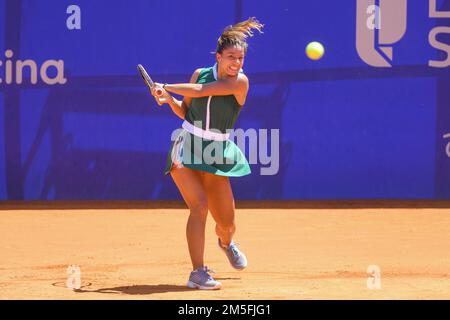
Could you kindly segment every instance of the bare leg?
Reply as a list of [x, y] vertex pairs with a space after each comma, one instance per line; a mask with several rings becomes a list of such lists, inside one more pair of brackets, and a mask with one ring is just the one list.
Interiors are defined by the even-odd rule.
[[208, 201], [206, 192], [202, 184], [202, 173], [185, 167], [181, 168], [175, 168], [170, 172], [172, 177], [187, 205], [190, 211], [186, 229], [186, 233], [189, 251], [192, 263], [193, 269], [194, 270], [204, 266], [204, 255], [205, 233], [205, 228], [208, 210]]
[[203, 177], [203, 182], [206, 192], [207, 192], [208, 204], [209, 209], [216, 223], [216, 233], [220, 239], [223, 245], [229, 245], [232, 239], [236, 229], [235, 222], [235, 203], [230, 183], [228, 177], [205, 173]]

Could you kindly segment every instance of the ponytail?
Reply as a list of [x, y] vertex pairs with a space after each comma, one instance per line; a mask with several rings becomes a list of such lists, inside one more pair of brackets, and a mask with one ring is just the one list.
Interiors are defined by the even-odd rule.
[[248, 45], [246, 41], [248, 37], [252, 37], [253, 33], [252, 29], [255, 29], [262, 33], [262, 29], [264, 25], [259, 22], [255, 17], [251, 17], [245, 21], [226, 27], [221, 35], [218, 40], [216, 52], [221, 54], [224, 49], [233, 46], [238, 45], [244, 48], [246, 53]]

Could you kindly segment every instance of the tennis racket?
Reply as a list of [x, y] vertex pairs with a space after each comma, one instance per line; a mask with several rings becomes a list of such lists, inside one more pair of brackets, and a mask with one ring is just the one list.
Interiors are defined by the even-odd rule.
[[[137, 67], [137, 68], [143, 79], [146, 85], [152, 90], [155, 85], [153, 81], [146, 71], [144, 67], [140, 64]], [[158, 88], [155, 92], [157, 96], [158, 96], [157, 101], [159, 105], [162, 105], [162, 102], [165, 102], [166, 99], [159, 98], [163, 93], [162, 89], [160, 89]]]

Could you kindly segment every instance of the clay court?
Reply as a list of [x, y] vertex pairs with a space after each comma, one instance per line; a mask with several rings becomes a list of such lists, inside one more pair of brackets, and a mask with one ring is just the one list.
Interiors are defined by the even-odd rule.
[[[208, 217], [206, 236], [205, 263], [216, 272], [215, 277], [223, 283], [223, 289], [218, 291], [203, 291], [188, 289], [185, 285], [191, 268], [185, 237], [185, 225], [188, 214], [188, 209], [137, 208], [103, 209], [38, 209], [28, 210], [12, 208], [0, 211], [0, 299], [248, 299], [450, 299], [450, 293], [450, 208], [357, 208], [237, 209], [237, 240], [249, 258], [249, 267], [241, 273], [232, 269], [222, 252], [217, 248], [213, 219]], [[68, 265], [79, 265], [81, 270], [82, 287], [77, 293], [66, 287]], [[366, 269], [371, 264], [381, 268], [381, 289], [368, 289]]]

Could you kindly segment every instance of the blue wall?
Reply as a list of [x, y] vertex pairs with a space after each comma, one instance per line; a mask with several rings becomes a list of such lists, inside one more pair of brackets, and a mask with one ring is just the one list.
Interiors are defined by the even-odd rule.
[[[428, 45], [428, 33], [436, 26], [450, 26], [450, 19], [429, 19], [427, 1], [408, 1], [408, 28], [403, 38], [394, 45], [393, 68], [377, 68], [367, 65], [358, 55], [355, 45], [356, 23], [356, 0], [342, 2], [330, 1], [261, 0], [231, 1], [199, 0], [194, 2], [181, 0], [88, 1], [0, 0], [0, 77], [4, 80], [0, 85], [0, 200], [111, 199], [181, 199], [171, 177], [162, 175], [172, 132], [182, 121], [167, 108], [157, 107], [136, 72], [136, 64], [143, 63], [158, 82], [187, 82], [195, 68], [213, 65], [216, 40], [225, 26], [254, 15], [265, 24], [264, 34], [251, 38], [244, 68], [251, 82], [250, 93], [236, 126], [242, 128], [280, 128], [280, 171], [274, 176], [260, 176], [260, 164], [252, 165], [253, 175], [232, 180], [235, 198], [243, 199], [450, 199], [450, 158], [446, 155], [444, 134], [450, 133], [450, 67], [440, 69], [428, 67], [428, 59], [445, 59], [445, 53]], [[46, 85], [39, 77], [37, 85], [31, 85], [27, 71], [22, 84], [5, 84], [5, 53], [8, 48], [14, 51], [13, 61], [31, 59], [39, 66], [49, 59], [64, 60], [67, 83], [63, 85]], [[320, 41], [326, 48], [326, 55], [319, 61], [310, 61], [303, 52], [309, 41]], [[68, 30], [66, 9], [71, 3], [81, 7], [81, 30]], [[450, 11], [450, 0], [437, 2], [440, 9]], [[439, 35], [439, 40], [450, 45], [450, 35]]]

